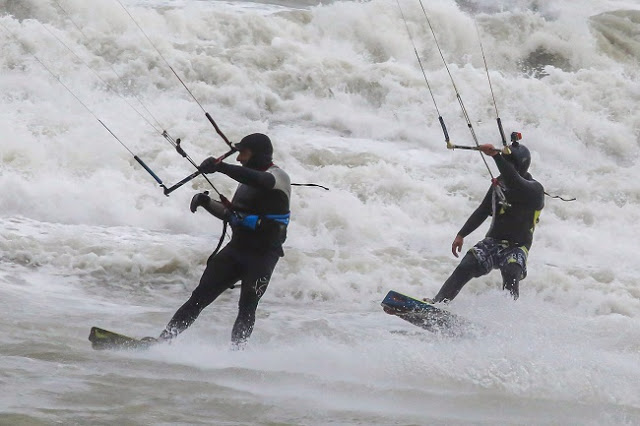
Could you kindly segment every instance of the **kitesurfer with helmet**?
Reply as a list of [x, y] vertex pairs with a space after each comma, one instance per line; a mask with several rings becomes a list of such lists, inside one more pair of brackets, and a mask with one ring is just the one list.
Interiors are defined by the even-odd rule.
[[533, 233], [544, 205], [544, 187], [527, 172], [532, 161], [528, 148], [518, 142], [521, 137], [521, 133], [513, 132], [511, 136], [512, 143], [509, 147], [508, 153], [503, 153], [491, 144], [480, 145], [477, 149], [493, 158], [500, 172], [477, 209], [473, 212], [456, 236], [452, 244], [452, 252], [455, 257], [461, 252], [465, 237], [478, 228], [488, 216], [492, 216], [492, 223], [485, 237], [469, 250], [433, 299], [432, 302], [451, 302], [470, 279], [485, 275], [494, 269], [500, 269], [503, 282], [503, 289], [508, 290], [515, 300], [519, 297], [519, 282], [527, 276], [526, 262], [533, 239]]

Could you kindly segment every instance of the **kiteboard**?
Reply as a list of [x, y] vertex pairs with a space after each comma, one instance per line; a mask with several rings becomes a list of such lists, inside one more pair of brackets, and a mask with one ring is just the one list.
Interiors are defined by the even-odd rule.
[[91, 343], [94, 350], [139, 350], [148, 348], [157, 342], [157, 340], [153, 338], [145, 338], [139, 339], [127, 336], [107, 330], [97, 327], [92, 327], [88, 338]]
[[391, 289], [381, 303], [383, 308], [386, 313], [396, 316], [408, 322], [431, 332], [439, 332], [447, 334], [458, 334], [462, 328], [468, 321], [444, 309], [439, 308], [428, 302], [416, 299], [392, 290]]

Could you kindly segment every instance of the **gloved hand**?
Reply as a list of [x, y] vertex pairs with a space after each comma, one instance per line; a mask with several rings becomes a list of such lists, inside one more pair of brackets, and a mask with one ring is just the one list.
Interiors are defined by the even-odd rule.
[[214, 173], [219, 169], [220, 162], [218, 162], [216, 158], [212, 157], [208, 157], [200, 164], [199, 169], [202, 172], [207, 174]]
[[202, 206], [206, 204], [210, 203], [211, 199], [208, 195], [208, 191], [206, 191], [202, 193], [198, 193], [193, 196], [190, 205], [190, 209], [192, 213], [195, 213], [198, 207]]

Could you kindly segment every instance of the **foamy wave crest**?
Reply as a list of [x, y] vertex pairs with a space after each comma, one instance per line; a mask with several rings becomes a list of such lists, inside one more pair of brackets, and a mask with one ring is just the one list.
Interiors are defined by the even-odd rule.
[[[208, 187], [198, 178], [166, 198], [151, 178], [101, 125], [98, 118], [170, 185], [192, 172], [194, 168], [175, 153], [157, 130], [182, 138], [185, 149], [196, 162], [226, 149], [196, 104], [171, 71], [165, 59], [233, 141], [252, 131], [266, 131], [275, 142], [276, 160], [299, 182], [318, 182], [331, 187], [331, 192], [295, 188], [290, 245], [313, 271], [330, 260], [338, 263], [366, 247], [361, 259], [362, 271], [391, 262], [380, 274], [394, 277], [413, 267], [405, 278], [417, 286], [423, 273], [434, 288], [445, 278], [452, 261], [446, 257], [450, 238], [485, 192], [490, 177], [476, 154], [446, 151], [436, 112], [396, 2], [378, 0], [366, 3], [338, 3], [308, 8], [210, 2], [163, 3], [129, 2], [126, 11], [115, 1], [103, 0], [90, 7], [78, 0], [57, 4], [29, 1], [8, 7], [2, 22], [11, 34], [0, 41], [4, 55], [0, 59], [3, 114], [0, 125], [7, 138], [0, 147], [0, 198], [5, 214], [45, 221], [98, 226], [129, 226], [192, 234], [213, 226], [205, 215], [190, 215], [187, 209], [191, 194]], [[639, 192], [635, 179], [640, 121], [636, 106], [638, 70], [602, 46], [600, 36], [591, 34], [604, 18], [588, 18], [603, 12], [599, 4], [582, 10], [549, 3], [535, 9], [527, 1], [512, 11], [480, 10], [472, 14], [455, 2], [445, 0], [426, 5], [444, 56], [481, 142], [500, 143], [494, 119], [496, 115], [477, 34], [471, 30], [477, 22], [497, 102], [506, 130], [521, 130], [533, 152], [532, 170], [551, 192], [584, 200], [580, 208], [557, 201], [549, 202], [537, 237], [550, 261], [564, 249], [555, 240], [560, 230], [575, 229], [576, 245], [591, 243], [579, 234], [584, 229], [608, 239], [614, 223], [635, 223]], [[436, 101], [453, 140], [463, 144], [473, 143], [457, 102], [454, 89], [418, 3], [406, 1], [401, 3]], [[635, 17], [616, 12], [605, 19], [608, 33], [623, 34], [614, 52], [631, 43]], [[345, 286], [335, 269], [320, 292], [328, 294]], [[365, 290], [368, 274], [353, 274], [351, 296]], [[415, 268], [418, 259], [405, 253], [421, 250], [430, 260], [429, 270]], [[215, 185], [225, 194], [233, 192], [234, 182], [214, 174]], [[614, 261], [632, 265], [632, 256], [622, 253]], [[57, 77], [89, 108], [89, 112], [58, 82]], [[596, 253], [584, 253], [593, 262], [602, 262]], [[127, 11], [144, 30], [142, 35]]]

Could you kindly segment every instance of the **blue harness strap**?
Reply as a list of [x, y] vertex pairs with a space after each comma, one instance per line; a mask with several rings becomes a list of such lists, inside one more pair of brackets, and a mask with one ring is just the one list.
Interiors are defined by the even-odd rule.
[[285, 214], [259, 215], [234, 216], [231, 220], [232, 225], [241, 226], [248, 229], [255, 230], [258, 228], [263, 220], [266, 219], [280, 223], [286, 225], [288, 225], [290, 221], [290, 213]]
[[264, 218], [272, 220], [281, 223], [285, 225], [288, 225], [290, 221], [290, 213], [286, 213], [288, 214], [270, 215], [265, 215]]

